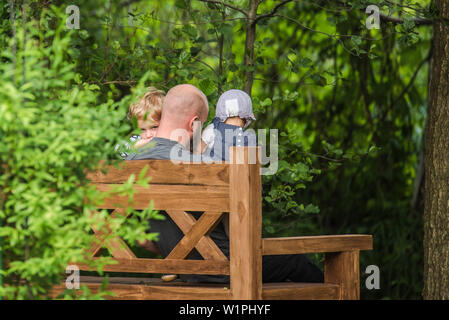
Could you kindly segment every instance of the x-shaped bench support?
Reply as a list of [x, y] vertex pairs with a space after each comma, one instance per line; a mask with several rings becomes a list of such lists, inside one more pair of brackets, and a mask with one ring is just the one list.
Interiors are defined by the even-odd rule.
[[[220, 223], [223, 212], [214, 212], [208, 211], [203, 213], [197, 221], [191, 214], [181, 211], [165, 211], [178, 226], [185, 235], [181, 240], [165, 259], [185, 259], [191, 252], [195, 248], [205, 260], [216, 260], [227, 261], [228, 259], [209, 236], [210, 232]], [[125, 242], [119, 236], [112, 236], [109, 240], [106, 246], [114, 258], [125, 259], [135, 259], [137, 258]], [[105, 241], [104, 238], [112, 233], [111, 228], [106, 224], [106, 231], [100, 230], [93, 225], [92, 228], [98, 241], [92, 244], [88, 251], [92, 257], [99, 252]], [[112, 218], [119, 214], [128, 217], [124, 209], [118, 208], [111, 213]]]
[[[136, 257], [128, 246], [121, 238], [117, 236], [112, 236], [109, 240], [106, 246], [114, 258], [127, 259], [135, 259]], [[112, 233], [112, 231], [108, 225], [105, 226], [106, 231], [98, 230], [93, 224], [92, 228], [95, 234], [94, 235], [98, 241], [95, 241], [91, 246], [88, 251], [91, 255], [93, 257], [99, 252], [105, 242], [104, 238]], [[125, 210], [121, 208], [116, 208], [111, 214], [111, 218], [115, 217], [118, 214], [122, 215], [126, 218], [128, 215]]]
[[223, 212], [217, 212], [207, 211], [202, 214], [197, 221], [192, 215], [182, 211], [165, 211], [178, 226], [185, 235], [166, 258], [169, 259], [185, 259], [195, 247], [205, 260], [218, 260], [227, 261], [228, 259], [209, 236], [210, 232], [220, 223]]

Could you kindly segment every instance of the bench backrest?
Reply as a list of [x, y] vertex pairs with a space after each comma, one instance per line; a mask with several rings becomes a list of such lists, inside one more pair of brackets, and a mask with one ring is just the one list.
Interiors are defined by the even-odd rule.
[[[140, 259], [135, 257], [117, 254], [120, 267], [110, 266], [109, 271], [118, 271], [164, 273], [230, 274], [231, 296], [241, 299], [261, 299], [262, 265], [262, 243], [261, 234], [262, 228], [260, 163], [258, 159], [259, 147], [231, 147], [230, 152], [230, 162], [218, 164], [196, 163], [184, 163], [176, 164], [169, 160], [139, 160], [123, 162], [118, 169], [111, 166], [106, 175], [99, 172], [91, 173], [88, 177], [99, 190], [106, 191], [113, 185], [126, 182], [131, 174], [138, 175], [144, 167], [148, 166], [147, 176], [151, 177], [149, 189], [136, 186], [132, 207], [137, 210], [146, 208], [150, 200], [154, 200], [154, 209], [165, 211], [179, 227], [184, 232], [185, 236], [165, 259]], [[230, 260], [222, 253], [208, 235], [220, 221], [223, 213], [229, 213]], [[105, 200], [100, 209], [119, 209], [128, 206], [128, 198], [115, 196]], [[203, 256], [204, 260], [184, 260], [194, 248]], [[204, 211], [198, 221], [184, 211]]]

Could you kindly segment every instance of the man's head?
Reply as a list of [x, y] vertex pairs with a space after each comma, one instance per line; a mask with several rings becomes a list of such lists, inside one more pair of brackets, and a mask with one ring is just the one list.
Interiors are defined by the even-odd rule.
[[161, 119], [156, 136], [178, 141], [185, 146], [189, 142], [193, 135], [195, 121], [200, 121], [202, 125], [207, 119], [209, 108], [207, 98], [202, 91], [192, 85], [186, 84], [182, 84], [174, 87], [169, 90], [164, 100]]

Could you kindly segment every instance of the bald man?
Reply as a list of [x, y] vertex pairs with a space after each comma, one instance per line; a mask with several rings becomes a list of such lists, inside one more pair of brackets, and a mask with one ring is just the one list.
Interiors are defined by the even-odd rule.
[[[184, 84], [176, 86], [169, 90], [164, 100], [160, 124], [155, 137], [150, 141], [151, 146], [145, 150], [139, 150], [140, 154], [128, 156], [127, 160], [144, 159], [162, 159], [200, 161], [202, 155], [193, 155], [188, 148], [194, 134], [195, 121], [200, 121], [201, 125], [206, 121], [208, 113], [208, 104], [206, 96], [198, 89], [191, 85]], [[324, 278], [322, 271], [304, 255], [278, 255], [274, 256], [264, 256], [262, 262], [262, 282], [280, 282], [289, 280], [296, 282], [323, 282]], [[165, 216], [165, 220], [150, 220], [150, 231], [159, 233], [157, 245], [165, 258], [184, 236], [178, 227], [165, 212], [159, 212]], [[229, 239], [225, 232], [223, 225], [221, 223], [208, 235], [229, 259]], [[229, 276], [221, 275], [180, 275], [181, 280], [189, 282], [206, 282], [229, 283]], [[194, 249], [189, 259], [202, 260], [201, 255]], [[201, 212], [190, 212], [197, 220], [201, 216]]]
[[200, 155], [194, 156], [189, 152], [191, 146], [196, 123], [201, 123], [201, 125], [207, 120], [208, 112], [208, 103], [207, 98], [202, 91], [190, 84], [182, 84], [174, 87], [168, 91], [163, 103], [160, 123], [155, 136], [147, 146], [140, 149], [138, 154], [131, 154], [125, 160], [158, 159], [166, 159], [188, 161], [207, 161], [209, 159]]

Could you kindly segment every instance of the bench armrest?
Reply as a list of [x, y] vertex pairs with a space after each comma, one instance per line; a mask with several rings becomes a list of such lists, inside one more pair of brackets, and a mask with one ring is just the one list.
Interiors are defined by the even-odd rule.
[[373, 250], [372, 235], [324, 235], [322, 236], [310, 236], [292, 237], [270, 238], [266, 238], [262, 239], [262, 255], [300, 254], [307, 253], [319, 253], [338, 252], [358, 250]]

